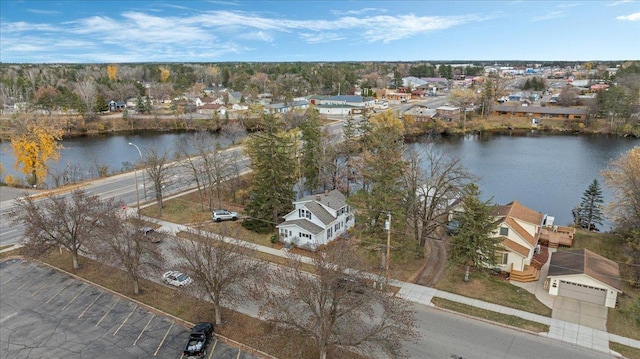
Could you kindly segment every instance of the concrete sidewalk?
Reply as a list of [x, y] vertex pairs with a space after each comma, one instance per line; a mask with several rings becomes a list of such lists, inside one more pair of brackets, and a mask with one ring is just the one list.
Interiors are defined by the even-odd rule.
[[[538, 335], [562, 341], [571, 344], [610, 354], [617, 354], [609, 349], [609, 342], [615, 342], [627, 346], [640, 349], [640, 341], [608, 333], [608, 332], [573, 323], [499, 305], [438, 290], [434, 288], [426, 287], [410, 283], [393, 280], [391, 284], [400, 288], [398, 295], [402, 298], [415, 303], [433, 307], [432, 298], [436, 297], [503, 314], [510, 315], [549, 326], [549, 332], [543, 333], [538, 333]], [[145, 220], [161, 225], [160, 230], [173, 235], [179, 232], [187, 230], [187, 226], [159, 220], [152, 218], [145, 218]], [[276, 256], [286, 257], [288, 252], [266, 246], [251, 244], [256, 250]], [[301, 262], [311, 263], [311, 258], [299, 256]], [[135, 216], [135, 209], [130, 209], [131, 214]]]

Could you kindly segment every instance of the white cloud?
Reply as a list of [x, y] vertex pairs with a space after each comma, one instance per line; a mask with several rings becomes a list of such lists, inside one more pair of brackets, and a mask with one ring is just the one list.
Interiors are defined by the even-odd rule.
[[632, 0], [620, 0], [618, 1], [614, 1], [607, 3], [607, 6], [616, 6], [628, 3], [632, 3], [634, 1]]
[[308, 43], [314, 44], [317, 43], [321, 43], [332, 42], [342, 40], [346, 38], [343, 34], [332, 33], [326, 32], [328, 33], [302, 33], [298, 36]]
[[639, 12], [628, 15], [615, 17], [619, 20], [632, 21], [640, 21], [640, 12]]
[[35, 9], [27, 9], [27, 11], [32, 13], [46, 15], [57, 15], [61, 13], [60, 11], [53, 10]]
[[564, 12], [562, 11], [552, 11], [544, 15], [536, 17], [534, 17], [530, 20], [533, 22], [543, 21], [550, 20], [562, 17], [564, 16]]
[[274, 39], [272, 35], [265, 31], [257, 31], [253, 32], [249, 32], [241, 34], [238, 38], [244, 39], [247, 40], [252, 40], [268, 42], [273, 42]]
[[387, 9], [381, 8], [361, 8], [363, 9], [355, 10], [331, 10], [330, 12], [334, 15], [338, 16], [349, 15], [359, 15], [367, 13], [375, 12], [376, 13], [383, 13], [387, 12]]

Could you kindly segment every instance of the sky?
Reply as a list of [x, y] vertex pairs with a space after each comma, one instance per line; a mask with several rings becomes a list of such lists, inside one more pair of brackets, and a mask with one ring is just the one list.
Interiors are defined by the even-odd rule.
[[0, 0], [0, 61], [6, 63], [124, 63], [147, 62], [304, 62], [327, 61], [467, 61], [520, 60], [557, 61], [640, 60], [640, 2], [627, 0], [528, 1], [359, 1], [355, 0], [295, 1], [236, 1], [232, 0], [172, 1], [114, 1]]

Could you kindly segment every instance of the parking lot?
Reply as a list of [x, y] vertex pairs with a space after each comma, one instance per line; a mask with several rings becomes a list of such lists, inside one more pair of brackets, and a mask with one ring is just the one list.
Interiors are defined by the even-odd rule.
[[[8, 260], [0, 264], [0, 358], [182, 358], [182, 350], [188, 337], [189, 329], [166, 316], [151, 312], [126, 299], [116, 296], [84, 282], [48, 268], [24, 260]], [[228, 345], [214, 337], [207, 353], [207, 359], [222, 359], [257, 358], [255, 356]]]

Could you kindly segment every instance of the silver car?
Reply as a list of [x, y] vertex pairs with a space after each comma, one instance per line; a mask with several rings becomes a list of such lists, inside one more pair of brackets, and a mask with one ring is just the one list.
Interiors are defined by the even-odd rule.
[[219, 222], [226, 220], [232, 220], [234, 221], [238, 219], [238, 214], [235, 212], [230, 211], [223, 209], [216, 209], [212, 211], [212, 217], [213, 221], [218, 222]]
[[162, 279], [165, 283], [178, 287], [181, 287], [189, 284], [194, 281], [186, 274], [182, 273], [178, 271], [168, 271], [163, 274]]

